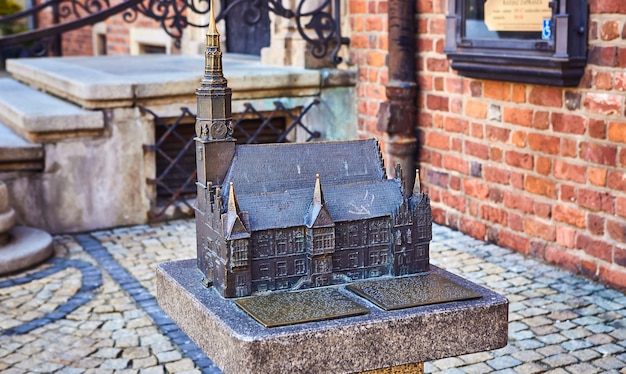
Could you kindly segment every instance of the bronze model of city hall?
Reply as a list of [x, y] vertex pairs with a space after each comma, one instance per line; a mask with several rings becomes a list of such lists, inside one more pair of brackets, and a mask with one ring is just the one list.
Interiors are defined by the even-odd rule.
[[219, 35], [211, 16], [205, 54], [205, 74], [197, 91], [196, 151], [198, 176], [196, 217], [198, 249], [197, 265], [203, 274], [205, 285], [212, 285], [224, 297], [242, 297], [265, 291], [299, 289], [351, 282], [358, 279], [407, 275], [429, 271], [429, 244], [432, 236], [430, 203], [427, 195], [419, 192], [419, 178], [412, 192], [403, 188], [399, 167], [395, 179], [387, 179], [377, 140], [254, 145], [237, 145], [232, 135], [231, 110], [231, 92], [223, 75]]

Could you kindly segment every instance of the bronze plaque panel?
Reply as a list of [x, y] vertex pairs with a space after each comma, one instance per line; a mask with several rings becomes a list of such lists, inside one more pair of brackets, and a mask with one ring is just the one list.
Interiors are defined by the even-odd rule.
[[359, 315], [370, 313], [368, 309], [345, 296], [333, 288], [318, 288], [309, 290], [294, 292], [278, 293], [235, 300], [235, 303], [257, 321], [266, 327], [274, 327]]
[[481, 295], [448, 279], [436, 274], [431, 274], [422, 275], [384, 280], [359, 283], [349, 285], [347, 288], [360, 296], [365, 298], [386, 311], [456, 301], [480, 298]]

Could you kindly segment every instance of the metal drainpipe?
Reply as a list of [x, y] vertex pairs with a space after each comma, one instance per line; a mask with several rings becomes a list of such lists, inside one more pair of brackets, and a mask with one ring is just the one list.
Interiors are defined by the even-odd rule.
[[405, 181], [405, 190], [408, 194], [412, 190], [415, 177], [415, 159], [417, 147], [417, 142], [414, 129], [417, 111], [416, 102], [417, 93], [416, 70], [416, 37], [415, 0], [388, 0], [388, 42], [389, 46], [388, 65], [388, 74], [389, 78], [386, 88], [387, 101], [381, 103], [378, 116], [377, 130], [387, 134], [384, 151], [388, 169], [394, 169], [396, 164], [401, 164]]

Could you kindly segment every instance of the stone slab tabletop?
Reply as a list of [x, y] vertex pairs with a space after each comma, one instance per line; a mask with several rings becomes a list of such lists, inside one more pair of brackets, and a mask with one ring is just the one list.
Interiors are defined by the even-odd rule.
[[9, 78], [0, 78], [0, 120], [10, 126], [21, 134], [27, 136], [31, 133], [44, 133], [83, 130], [95, 130], [104, 128], [104, 119], [102, 113], [85, 110], [52, 96], [48, 95]]
[[369, 314], [351, 317], [272, 328], [265, 328], [250, 317], [230, 300], [220, 297], [216, 291], [202, 287], [195, 259], [162, 263], [157, 268], [157, 300], [160, 306], [185, 333], [226, 373], [351, 373], [421, 362], [500, 348], [507, 344], [508, 324], [508, 299], [498, 294], [431, 265], [431, 271], [483, 295], [480, 299], [462, 301], [391, 311], [384, 311], [345, 289], [345, 285], [335, 286], [343, 294], [369, 309]]
[[[18, 135], [10, 128], [0, 121], [0, 164], [5, 163], [16, 163], [33, 162], [42, 163], [44, 154], [43, 146], [41, 144], [33, 143], [24, 139]], [[0, 170], [2, 170], [1, 165]]]
[[[7, 61], [7, 70], [13, 77], [30, 85], [81, 104], [97, 101], [121, 101], [125, 100], [183, 95], [192, 95], [198, 86], [204, 70], [204, 57], [200, 55], [140, 55], [138, 56], [112, 56], [14, 59]], [[329, 75], [329, 70], [310, 70], [301, 68], [263, 65], [256, 58], [234, 54], [225, 54], [223, 60], [224, 73], [234, 93], [240, 94], [247, 91], [279, 91], [283, 89], [298, 89], [303, 92], [312, 89], [319, 90], [321, 84], [341, 84], [351, 80], [355, 72], [335, 71]], [[350, 76], [346, 79], [340, 79], [345, 75]]]

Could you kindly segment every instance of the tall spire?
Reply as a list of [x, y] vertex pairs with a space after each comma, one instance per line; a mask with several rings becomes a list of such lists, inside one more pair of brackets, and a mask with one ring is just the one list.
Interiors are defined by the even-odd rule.
[[227, 81], [224, 76], [222, 65], [222, 53], [220, 47], [220, 35], [217, 29], [214, 8], [214, 4], [212, 1], [209, 15], [210, 17], [208, 29], [206, 35], [205, 62], [205, 70], [200, 87], [196, 90], [197, 102], [197, 110], [196, 133], [197, 137], [204, 140], [232, 140], [232, 135], [231, 90], [227, 85]]

